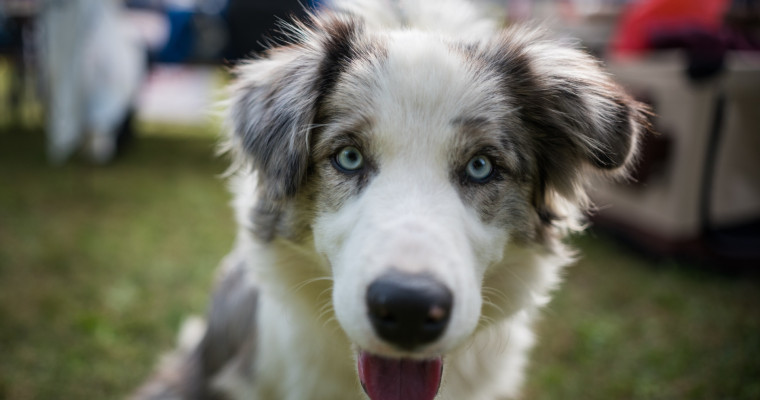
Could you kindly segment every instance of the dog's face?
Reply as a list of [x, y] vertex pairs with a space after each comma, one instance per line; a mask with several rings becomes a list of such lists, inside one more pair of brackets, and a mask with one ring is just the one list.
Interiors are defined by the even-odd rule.
[[[511, 112], [494, 76], [480, 75], [469, 67], [461, 55], [450, 52], [446, 43], [408, 33], [389, 38], [383, 58], [355, 62], [341, 75], [322, 106], [325, 114], [313, 147], [314, 176], [317, 183], [316, 216], [313, 226], [316, 249], [328, 257], [334, 279], [333, 303], [339, 322], [359, 347], [384, 355], [428, 357], [442, 354], [471, 334], [478, 321], [481, 307], [480, 286], [486, 269], [500, 260], [509, 235], [517, 225], [526, 225], [530, 190], [520, 172], [519, 160], [509, 144], [509, 136], [500, 130], [500, 121]], [[423, 302], [419, 316], [395, 316], [393, 301], [401, 308], [414, 307], [405, 303]], [[393, 332], [401, 318], [420, 319], [417, 331]], [[377, 312], [385, 315], [373, 315], [373, 283], [390, 286], [381, 293]], [[441, 321], [424, 314], [439, 305]], [[416, 298], [414, 292], [430, 291], [428, 299]]]
[[[589, 170], [609, 171], [622, 169], [629, 162], [642, 121], [642, 110], [603, 75], [595, 63], [580, 52], [555, 46], [535, 33], [523, 36], [510, 31], [484, 43], [457, 43], [415, 31], [381, 35], [365, 32], [358, 23], [336, 17], [316, 21], [314, 27], [302, 30], [299, 43], [272, 50], [267, 57], [243, 66], [232, 110], [234, 141], [257, 171], [259, 182], [258, 204], [252, 214], [254, 231], [264, 241], [278, 236], [310, 245], [327, 260], [324, 273], [333, 278], [332, 305], [341, 327], [359, 350], [359, 372], [366, 390], [375, 398], [383, 398], [381, 382], [401, 373], [420, 377], [412, 391], [434, 396], [440, 379], [440, 357], [465, 341], [487, 319], [508, 317], [531, 301], [530, 282], [504, 283], [506, 275], [520, 280], [520, 271], [512, 271], [516, 248], [532, 247], [551, 254], [558, 231], [575, 216], [564, 214], [584, 204], [583, 181]], [[484, 317], [485, 289], [498, 292], [488, 302], [501, 315]]]

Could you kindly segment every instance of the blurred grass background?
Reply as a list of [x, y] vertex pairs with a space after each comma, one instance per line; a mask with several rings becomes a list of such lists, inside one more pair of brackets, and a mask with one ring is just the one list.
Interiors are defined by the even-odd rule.
[[[215, 157], [216, 127], [188, 127], [139, 124], [138, 139], [128, 153], [109, 166], [97, 167], [78, 159], [58, 169], [48, 165], [44, 156], [44, 139], [38, 111], [29, 110], [25, 121], [12, 122], [6, 110], [0, 110], [0, 399], [122, 399], [149, 374], [162, 352], [172, 348], [178, 326], [185, 317], [204, 312], [217, 263], [231, 246], [235, 230], [224, 181], [218, 177], [226, 167], [226, 160]], [[584, 257], [568, 271], [566, 282], [547, 309], [538, 329], [539, 343], [533, 358], [524, 399], [760, 399], [760, 286], [756, 277], [719, 274], [672, 261], [647, 259], [593, 231], [585, 237], [574, 239]]]

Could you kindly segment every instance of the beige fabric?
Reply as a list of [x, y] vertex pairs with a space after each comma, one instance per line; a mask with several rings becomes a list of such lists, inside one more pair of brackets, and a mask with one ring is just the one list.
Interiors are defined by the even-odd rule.
[[633, 92], [644, 94], [655, 102], [659, 128], [672, 136], [672, 147], [665, 171], [641, 186], [600, 183], [592, 195], [602, 215], [664, 238], [688, 240], [699, 235], [701, 221], [699, 216], [700, 194], [708, 142], [714, 113], [714, 103], [717, 95], [722, 92], [726, 94], [727, 106], [716, 166], [710, 215], [712, 225], [732, 224], [760, 216], [760, 59], [744, 54], [731, 54], [727, 62], [727, 72], [719, 78], [696, 86], [685, 77], [683, 56], [674, 52], [635, 62], [613, 63], [609, 68], [616, 78]]

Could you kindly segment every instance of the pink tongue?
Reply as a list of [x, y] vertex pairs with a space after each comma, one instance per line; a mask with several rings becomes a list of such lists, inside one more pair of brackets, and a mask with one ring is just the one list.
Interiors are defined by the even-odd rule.
[[358, 366], [359, 376], [364, 389], [371, 400], [432, 400], [436, 395], [440, 385], [443, 365], [441, 357], [423, 361], [408, 359], [392, 359], [375, 356], [362, 351], [359, 356]]

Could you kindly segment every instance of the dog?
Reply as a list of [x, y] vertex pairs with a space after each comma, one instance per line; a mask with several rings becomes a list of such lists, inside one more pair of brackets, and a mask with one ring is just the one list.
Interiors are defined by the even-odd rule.
[[152, 379], [137, 392], [140, 399], [259, 399], [486, 400], [515, 398], [519, 394], [529, 351], [534, 342], [531, 326], [575, 256], [562, 239], [584, 228], [583, 214], [590, 206], [583, 187], [591, 176], [622, 177], [634, 162], [639, 137], [647, 130], [647, 109], [617, 86], [590, 55], [555, 40], [539, 28], [500, 28], [470, 3], [457, 0], [339, 0], [287, 28], [286, 41], [238, 67], [229, 102], [229, 135], [226, 146], [234, 161], [231, 182], [239, 234], [233, 249], [223, 262], [205, 325], [196, 323]]

